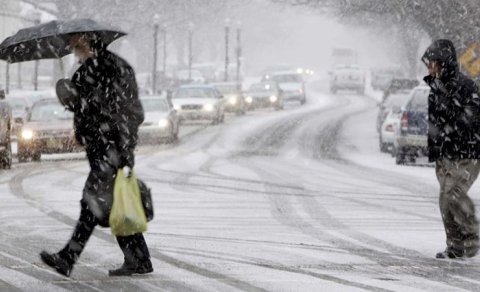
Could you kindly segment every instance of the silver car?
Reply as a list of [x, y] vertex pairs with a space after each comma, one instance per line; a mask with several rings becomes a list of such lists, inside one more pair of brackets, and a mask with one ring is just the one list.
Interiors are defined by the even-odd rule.
[[145, 121], [140, 125], [139, 132], [139, 139], [140, 143], [151, 142], [165, 142], [172, 143], [178, 140], [179, 128], [179, 119], [175, 110], [170, 100], [165, 97], [159, 96], [150, 96], [140, 98], [145, 114]]
[[181, 121], [210, 120], [214, 124], [222, 123], [224, 121], [225, 113], [225, 103], [222, 94], [214, 87], [210, 85], [186, 85], [179, 87], [173, 95], [172, 100], [174, 107], [178, 114]]

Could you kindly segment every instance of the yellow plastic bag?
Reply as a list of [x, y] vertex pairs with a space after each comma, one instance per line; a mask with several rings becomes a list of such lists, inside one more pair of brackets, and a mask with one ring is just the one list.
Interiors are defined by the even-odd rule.
[[118, 236], [129, 236], [138, 233], [144, 233], [147, 229], [147, 220], [143, 208], [138, 182], [134, 171], [131, 169], [131, 176], [127, 177], [125, 175], [123, 169], [119, 169], [115, 181], [112, 207], [109, 219], [109, 224], [113, 235]]

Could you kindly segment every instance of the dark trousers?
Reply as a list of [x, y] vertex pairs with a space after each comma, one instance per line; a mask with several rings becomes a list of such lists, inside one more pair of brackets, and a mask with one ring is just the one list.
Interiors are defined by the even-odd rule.
[[479, 250], [479, 224], [475, 215], [475, 207], [467, 192], [478, 177], [480, 170], [480, 160], [469, 159], [457, 160], [444, 159], [437, 160], [436, 165], [436, 173], [440, 186], [440, 192], [439, 203], [446, 234], [448, 248], [470, 255], [474, 255]]
[[[64, 248], [60, 252], [60, 256], [68, 261], [72, 265], [76, 262], [93, 232], [95, 227], [100, 223], [90, 210], [87, 203], [83, 200], [81, 200], [81, 210], [79, 219], [70, 240]], [[132, 265], [137, 265], [149, 260], [150, 256], [148, 248], [142, 233], [138, 233], [130, 236], [123, 237], [117, 236], [116, 239], [124, 255], [125, 263]]]

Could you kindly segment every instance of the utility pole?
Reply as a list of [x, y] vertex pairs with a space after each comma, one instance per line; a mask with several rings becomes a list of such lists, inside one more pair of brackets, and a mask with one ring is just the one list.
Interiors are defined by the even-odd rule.
[[237, 25], [237, 39], [236, 58], [237, 63], [236, 68], [236, 75], [237, 87], [239, 91], [241, 88], [241, 80], [240, 76], [241, 62], [242, 49], [241, 44], [241, 22], [238, 22]]
[[[37, 91], [38, 89], [38, 78], [39, 64], [39, 60], [35, 60], [34, 67], [34, 81], [33, 79], [34, 90]], [[41, 16], [39, 12], [35, 12], [34, 15], [34, 23], [35, 25], [39, 25], [40, 23], [40, 18]]]
[[229, 60], [229, 42], [230, 24], [230, 19], [226, 18], [228, 19], [225, 19], [225, 72], [224, 81], [227, 82], [229, 78], [228, 74]]
[[155, 95], [157, 91], [157, 57], [158, 59], [157, 53], [158, 39], [159, 21], [160, 15], [156, 14], [155, 13], [153, 21], [154, 25], [154, 31], [153, 35], [154, 41], [153, 60], [152, 77], [152, 94]]

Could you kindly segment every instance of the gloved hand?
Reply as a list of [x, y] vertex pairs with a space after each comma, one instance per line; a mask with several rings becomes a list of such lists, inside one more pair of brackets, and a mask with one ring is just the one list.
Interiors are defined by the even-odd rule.
[[125, 150], [123, 150], [120, 154], [120, 159], [119, 168], [130, 167], [128, 168], [133, 169], [134, 165], [134, 156], [133, 151]]

